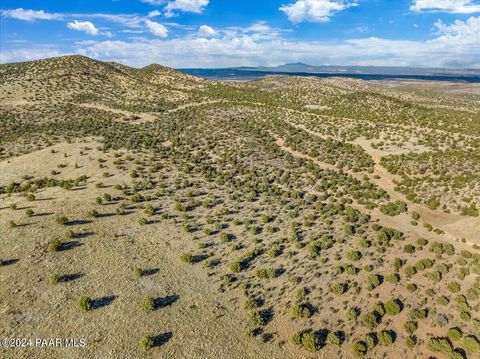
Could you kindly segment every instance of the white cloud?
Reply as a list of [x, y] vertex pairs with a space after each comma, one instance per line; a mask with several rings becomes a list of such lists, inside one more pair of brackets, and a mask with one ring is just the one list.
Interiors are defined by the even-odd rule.
[[[192, 36], [191, 32], [183, 37], [147, 39], [143, 38], [133, 38], [123, 41], [98, 41], [94, 40], [76, 43], [76, 53], [107, 61], [117, 61], [133, 66], [142, 66], [152, 63], [158, 63], [174, 67], [216, 67], [239, 66], [268, 66], [300, 61], [313, 64], [338, 65], [418, 66], [431, 67], [476, 68], [480, 69], [480, 17], [471, 17], [467, 20], [445, 23], [438, 21], [434, 24], [437, 34], [430, 41], [392, 40], [373, 37], [364, 37], [335, 42], [321, 41], [291, 40], [287, 37], [282, 36], [282, 31], [271, 29], [264, 32], [255, 32], [247, 29], [252, 27], [261, 30], [255, 24], [246, 28], [215, 28], [216, 36], [207, 38]], [[7, 62], [31, 59], [33, 52], [29, 50], [3, 51], [1, 62]], [[51, 48], [45, 54], [54, 54]], [[42, 57], [40, 51], [37, 57]], [[191, 31], [197, 32], [198, 28]]]
[[185, 12], [202, 13], [205, 7], [209, 5], [209, 0], [172, 0], [174, 1], [169, 1], [165, 8], [166, 12], [166, 16], [173, 16], [173, 11], [178, 10]]
[[156, 36], [161, 37], [167, 37], [168, 35], [168, 29], [163, 25], [149, 20], [145, 20], [145, 23], [151, 33]]
[[30, 61], [47, 58], [69, 55], [69, 53], [65, 53], [47, 46], [35, 46], [27, 48], [3, 51], [0, 55], [0, 63], [8, 63], [20, 61]]
[[259, 22], [254, 23], [245, 29], [245, 32], [268, 32], [272, 30], [267, 24], [267, 23], [263, 21], [259, 21]]
[[112, 14], [94, 13], [89, 14], [65, 14], [65, 16], [72, 17], [81, 17], [93, 19], [101, 19], [107, 21], [113, 22], [131, 28], [136, 28], [141, 27], [145, 17], [133, 14]]
[[42, 20], [59, 20], [63, 19], [63, 15], [60, 14], [48, 13], [42, 10], [38, 11], [20, 8], [12, 10], [1, 10], [0, 12], [3, 16], [10, 17], [15, 19], [27, 21]]
[[468, 20], [464, 21], [457, 20], [450, 25], [446, 25], [439, 19], [434, 25], [438, 30], [441, 35], [436, 41], [453, 42], [457, 43], [460, 42], [464, 44], [480, 45], [480, 17], [470, 17]]
[[79, 31], [95, 36], [99, 34], [100, 33], [98, 29], [94, 26], [94, 24], [88, 21], [83, 21], [74, 20], [73, 22], [69, 22], [67, 25], [68, 28], [74, 30]]
[[312, 64], [343, 65], [415, 66], [434, 67], [459, 67], [480, 68], [480, 41], [478, 37], [480, 18], [473, 17], [465, 21], [457, 21], [449, 25], [439, 22], [435, 25], [439, 32], [436, 38], [429, 41], [390, 40], [372, 37], [352, 39], [335, 43], [315, 41], [295, 41], [280, 37], [275, 38], [257, 37], [256, 33], [234, 32], [216, 30], [217, 36], [213, 38], [190, 37], [136, 41], [97, 41], [88, 45], [79, 45], [76, 52], [96, 58], [111, 61], [119, 61], [132, 66], [143, 66], [153, 62], [175, 67], [211, 67], [275, 65], [299, 61]]
[[297, 0], [293, 3], [288, 5], [283, 5], [278, 9], [284, 12], [292, 23], [309, 22], [316, 22], [321, 23], [329, 21], [331, 16], [335, 13], [357, 5], [356, 0], [351, 1], [341, 0]]
[[123, 30], [120, 32], [125, 33], [140, 34], [144, 32], [143, 30], [138, 30], [127, 29]]
[[480, 3], [470, 0], [413, 0], [410, 10], [417, 12], [428, 11], [436, 11], [452, 13], [457, 13], [468, 14], [473, 13], [480, 12]]
[[198, 34], [199, 36], [206, 37], [212, 37], [216, 35], [217, 34], [215, 30], [211, 27], [207, 25], [202, 25], [199, 27]]
[[138, 28], [142, 26], [145, 19], [161, 15], [160, 11], [154, 10], [148, 13], [148, 15], [144, 16], [136, 14], [116, 14], [94, 13], [84, 13], [80, 14], [72, 13], [47, 13], [42, 10], [38, 11], [19, 8], [15, 10], [0, 10], [0, 15], [26, 21], [31, 21], [39, 19], [42, 20], [59, 20], [71, 18], [99, 19], [119, 24], [131, 28]]
[[151, 5], [160, 5], [164, 4], [167, 0], [141, 0], [141, 2], [147, 3]]
[[161, 12], [157, 10], [152, 10], [154, 11], [150, 11], [148, 14], [148, 17], [156, 17], [162, 14], [161, 13]]

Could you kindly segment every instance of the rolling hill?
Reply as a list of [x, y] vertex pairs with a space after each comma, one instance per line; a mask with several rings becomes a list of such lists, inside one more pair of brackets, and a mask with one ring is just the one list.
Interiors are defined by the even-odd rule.
[[210, 81], [155, 64], [139, 69], [77, 56], [72, 56], [0, 66], [0, 277], [0, 327], [5, 338], [73, 338], [86, 341], [86, 346], [38, 349], [29, 345], [14, 351], [1, 347], [0, 355], [15, 358], [70, 358], [163, 357], [214, 358], [409, 357], [474, 358], [480, 354], [480, 239], [478, 235], [480, 199], [480, 88], [478, 84], [407, 81], [378, 83], [349, 78], [315, 78], [270, 76], [252, 81], [232, 82]]

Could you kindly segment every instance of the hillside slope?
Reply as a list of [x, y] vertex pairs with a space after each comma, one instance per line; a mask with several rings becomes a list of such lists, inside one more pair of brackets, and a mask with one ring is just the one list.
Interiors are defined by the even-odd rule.
[[477, 89], [469, 85], [452, 84], [456, 94], [422, 84], [382, 84], [350, 79], [320, 79], [276, 76], [248, 82], [210, 82], [157, 65], [136, 69], [77, 56], [1, 66], [0, 101], [0, 275], [0, 327], [4, 337], [85, 337], [86, 348], [0, 348], [1, 358], [220, 358], [403, 357], [476, 358], [480, 353], [480, 299], [480, 116]]
[[159, 112], [183, 102], [187, 102], [195, 96], [191, 90], [200, 83], [205, 82], [174, 70], [165, 68], [158, 65], [152, 65], [142, 69], [135, 69], [116, 63], [109, 63], [98, 61], [82, 56], [75, 55], [36, 61], [3, 65], [0, 68], [1, 87], [0, 102], [13, 104], [47, 102], [52, 104], [70, 102], [80, 103], [87, 102], [101, 103], [116, 108], [131, 109], [149, 112]]

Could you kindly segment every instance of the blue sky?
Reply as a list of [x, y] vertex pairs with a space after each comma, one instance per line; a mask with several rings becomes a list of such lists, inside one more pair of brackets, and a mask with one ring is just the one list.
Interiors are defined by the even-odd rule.
[[300, 61], [315, 65], [364, 65], [480, 68], [480, 0], [229, 0], [34, 0], [2, 0], [0, 7], [0, 61], [4, 63], [70, 54], [81, 54], [102, 60], [117, 61], [133, 66], [142, 66], [153, 63], [176, 67], [212, 67], [274, 65]]

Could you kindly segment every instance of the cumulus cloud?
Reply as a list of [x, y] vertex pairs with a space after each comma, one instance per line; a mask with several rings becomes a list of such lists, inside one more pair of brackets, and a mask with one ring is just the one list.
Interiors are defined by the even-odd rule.
[[165, 8], [166, 12], [166, 16], [173, 16], [175, 10], [186, 12], [197, 13], [202, 13], [205, 8], [209, 4], [209, 0], [174, 0], [168, 2]]
[[436, 40], [446, 41], [461, 42], [465, 44], [471, 44], [480, 46], [480, 17], [471, 17], [465, 21], [456, 20], [453, 24], [449, 25], [444, 24], [440, 19], [434, 25], [442, 36]]
[[51, 48], [48, 46], [34, 46], [29, 48], [21, 49], [16, 49], [12, 50], [2, 51], [0, 58], [0, 63], [10, 63], [20, 61], [30, 61], [47, 58], [62, 56], [71, 54], [72, 53], [67, 53]]
[[267, 32], [272, 30], [269, 25], [265, 22], [264, 21], [260, 21], [254, 23], [245, 29], [245, 32]]
[[141, 0], [142, 2], [147, 3], [151, 5], [157, 6], [166, 4], [165, 9], [165, 16], [169, 17], [174, 15], [174, 11], [179, 11], [197, 13], [202, 13], [205, 8], [209, 4], [209, 0]]
[[92, 22], [86, 21], [82, 21], [74, 20], [73, 22], [69, 22], [67, 25], [68, 28], [72, 30], [80, 31], [90, 35], [96, 36], [96, 35], [100, 34], [100, 31], [96, 28]]
[[202, 25], [199, 27], [198, 34], [199, 36], [206, 37], [211, 37], [216, 35], [217, 34], [215, 30], [211, 27], [207, 25]]
[[63, 19], [63, 15], [59, 14], [52, 13], [48, 13], [43, 10], [38, 11], [20, 8], [12, 10], [1, 10], [0, 13], [4, 16], [16, 19], [25, 21], [44, 20], [59, 20]]
[[429, 11], [438, 11], [442, 12], [455, 13], [468, 14], [473, 13], [480, 12], [480, 5], [477, 1], [467, 0], [414, 0], [410, 8], [411, 10], [416, 12]]
[[153, 21], [147, 20], [145, 20], [145, 23], [151, 33], [156, 36], [161, 37], [163, 38], [168, 36], [168, 29], [163, 25]]
[[162, 14], [161, 13], [161, 12], [157, 10], [152, 10], [154, 11], [150, 11], [148, 14], [148, 17], [156, 17]]
[[[73, 19], [81, 17], [87, 19], [99, 19], [121, 25], [130, 28], [139, 28], [143, 26], [145, 20], [153, 18], [161, 15], [161, 11], [157, 10], [150, 11], [147, 15], [131, 14], [118, 14], [96, 13], [84, 13], [80, 14], [74, 13], [47, 13], [42, 10], [38, 11], [19, 8], [15, 10], [0, 10], [0, 15], [25, 21], [42, 20], [58, 20]], [[160, 3], [165, 4], [165, 0]]]
[[[123, 41], [97, 40], [76, 43], [74, 52], [102, 60], [117, 61], [133, 66], [143, 66], [153, 62], [175, 67], [270, 66], [299, 61], [312, 64], [343, 65], [411, 66], [480, 68], [480, 17], [472, 17], [464, 21], [458, 20], [447, 24], [439, 20], [433, 24], [436, 34], [433, 39], [426, 41], [402, 40], [392, 40], [374, 37], [361, 37], [335, 42], [321, 41], [294, 40], [283, 35], [283, 30], [268, 27], [267, 23], [256, 23], [244, 28], [237, 27], [215, 28], [216, 36], [191, 36], [199, 34], [200, 28], [191, 29], [186, 36], [167, 39], [168, 31], [165, 26], [147, 19], [141, 24], [158, 37], [154, 39], [132, 38]], [[32, 59], [32, 52], [28, 50], [3, 51], [1, 62], [7, 62]], [[43, 54], [55, 54], [55, 48], [49, 48]], [[211, 33], [205, 24], [202, 31], [206, 34]], [[40, 52], [35, 58], [42, 57]]]
[[132, 66], [143, 66], [153, 62], [175, 67], [214, 67], [274, 65], [300, 61], [313, 64], [348, 65], [411, 66], [440, 67], [461, 67], [480, 68], [480, 42], [478, 37], [480, 18], [472, 17], [465, 21], [456, 21], [451, 24], [437, 22], [435, 26], [439, 33], [436, 38], [428, 41], [392, 40], [373, 37], [351, 39], [335, 43], [316, 41], [293, 41], [282, 37], [270, 38], [255, 37], [255, 33], [238, 31], [232, 32], [217, 30], [217, 36], [210, 38], [191, 37], [137, 41], [95, 41], [88, 44], [77, 45], [77, 52], [85, 55], [104, 60], [119, 61]]
[[336, 0], [298, 0], [293, 3], [288, 5], [282, 5], [279, 9], [284, 12], [292, 23], [309, 22], [316, 22], [321, 23], [329, 21], [331, 16], [338, 12], [357, 5], [356, 1]]

